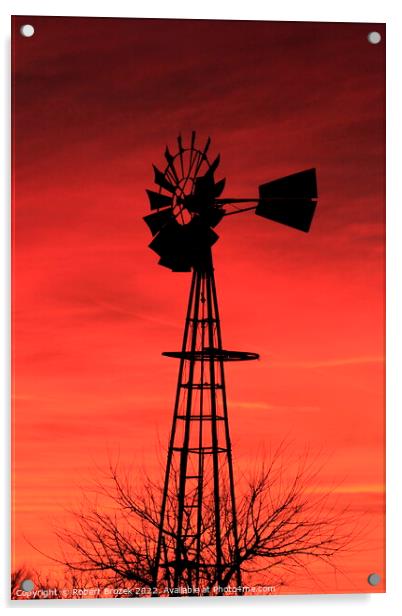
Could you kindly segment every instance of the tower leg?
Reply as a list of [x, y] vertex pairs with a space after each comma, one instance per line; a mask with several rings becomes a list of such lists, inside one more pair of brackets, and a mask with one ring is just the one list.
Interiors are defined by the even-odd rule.
[[[183, 376], [185, 364], [185, 360], [183, 356], [180, 361], [178, 380], [175, 399], [172, 427], [170, 437], [167, 458], [160, 517], [160, 523], [158, 531], [158, 538], [154, 568], [154, 578], [153, 587], [157, 590], [159, 581], [159, 573], [163, 540], [164, 538], [164, 523], [168, 496], [170, 475], [174, 450], [174, 446], [177, 423], [177, 418], [179, 406], [180, 398], [182, 391]], [[187, 350], [187, 342], [191, 325], [191, 316], [195, 300], [196, 272], [194, 271], [192, 276], [185, 324], [182, 345], [182, 354]]]
[[[222, 401], [226, 441], [227, 447], [228, 469], [232, 511], [234, 546], [234, 553], [236, 568], [236, 576], [237, 586], [241, 588], [242, 584], [240, 562], [239, 539], [238, 535], [237, 514], [235, 494], [233, 465], [231, 441], [230, 437], [226, 391], [224, 367], [224, 362], [220, 359], [219, 366], [220, 379], [222, 386]], [[222, 339], [218, 303], [214, 274], [212, 270], [211, 281], [212, 300], [216, 317], [216, 327], [217, 345], [219, 349], [222, 349]]]

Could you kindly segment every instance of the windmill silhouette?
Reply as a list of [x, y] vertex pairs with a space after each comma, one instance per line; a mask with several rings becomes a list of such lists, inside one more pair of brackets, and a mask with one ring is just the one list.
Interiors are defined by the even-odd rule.
[[168, 450], [154, 568], [154, 591], [157, 595], [161, 587], [176, 589], [178, 595], [187, 593], [182, 587], [195, 589], [195, 594], [210, 593], [211, 585], [216, 589], [215, 594], [224, 594], [224, 588], [235, 583], [236, 594], [242, 594], [241, 559], [238, 533], [234, 478], [226, 393], [224, 366], [226, 362], [255, 360], [260, 357], [254, 353], [223, 348], [211, 246], [219, 239], [214, 229], [224, 217], [252, 210], [258, 215], [305, 232], [309, 230], [316, 206], [317, 194], [315, 169], [309, 169], [260, 185], [258, 198], [221, 198], [226, 180], [214, 181], [220, 159], [219, 155], [211, 162], [208, 154], [211, 141], [209, 137], [201, 150], [196, 145], [196, 134], [193, 130], [188, 146], [184, 144], [180, 135], [177, 139], [178, 151], [173, 155], [167, 146], [164, 155], [167, 163], [163, 173], [154, 164], [154, 179], [158, 191], [147, 190], [152, 213], [143, 218], [154, 236], [149, 246], [159, 257], [159, 263], [175, 272], [192, 272], [190, 291], [181, 350], [162, 353], [166, 356], [180, 359], [172, 426]]

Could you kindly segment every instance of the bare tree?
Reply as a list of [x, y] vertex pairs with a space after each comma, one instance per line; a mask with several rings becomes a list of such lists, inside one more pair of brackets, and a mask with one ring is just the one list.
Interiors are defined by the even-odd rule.
[[[225, 570], [218, 575], [214, 568], [201, 566], [202, 574], [197, 594], [215, 594], [218, 578], [221, 588], [229, 586], [239, 563], [242, 574], [243, 586], [241, 593], [253, 592], [250, 588], [260, 585], [278, 586], [286, 583], [288, 576], [302, 571], [309, 572], [309, 563], [319, 560], [336, 569], [338, 565], [337, 555], [349, 550], [358, 530], [346, 508], [339, 508], [331, 492], [321, 493], [313, 488], [317, 473], [312, 471], [305, 460], [296, 467], [291, 477], [281, 458], [282, 452], [278, 450], [269, 464], [265, 464], [249, 478], [243, 477], [237, 487], [242, 496], [237, 503], [238, 520], [239, 551], [235, 553], [234, 546], [228, 541]], [[123, 473], [117, 465], [110, 464], [106, 478], [98, 480], [95, 489], [84, 496], [80, 509], [71, 512], [74, 522], [70, 527], [56, 530], [61, 546], [61, 556], [55, 560], [64, 565], [72, 576], [86, 576], [86, 585], [97, 584], [101, 596], [126, 596], [166, 595], [166, 589], [172, 588], [173, 582], [167, 570], [163, 579], [155, 578], [155, 560], [160, 520], [162, 489], [161, 484], [149, 478], [145, 479], [140, 489], [133, 489], [128, 473]], [[205, 509], [211, 513], [203, 517], [202, 550], [206, 561], [214, 552], [214, 503], [212, 495], [205, 494]], [[223, 493], [220, 502], [222, 530], [231, 537], [231, 515], [229, 494]], [[173, 543], [176, 539], [176, 521], [173, 515], [167, 518], [168, 535]], [[194, 573], [190, 566], [181, 576], [189, 587], [194, 586]], [[168, 496], [174, 509], [175, 494], [173, 490]], [[122, 589], [122, 593], [116, 595], [110, 594], [111, 589]], [[233, 593], [228, 589], [220, 594]]]

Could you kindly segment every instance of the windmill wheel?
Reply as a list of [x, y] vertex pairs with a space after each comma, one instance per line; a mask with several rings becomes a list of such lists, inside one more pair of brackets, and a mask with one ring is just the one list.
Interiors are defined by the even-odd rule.
[[221, 205], [215, 201], [224, 190], [225, 179], [215, 182], [214, 175], [220, 161], [219, 154], [211, 164], [207, 154], [210, 144], [209, 137], [203, 149], [195, 147], [195, 133], [193, 130], [189, 146], [184, 146], [180, 135], [178, 139], [178, 152], [172, 155], [167, 146], [164, 155], [168, 165], [162, 173], [154, 164], [154, 180], [159, 192], [147, 190], [151, 210], [157, 211], [143, 218], [155, 237], [150, 246], [160, 257], [159, 263], [175, 271], [188, 271], [199, 264], [201, 252], [205, 257], [205, 253], [219, 237], [211, 228], [216, 226], [224, 215]]

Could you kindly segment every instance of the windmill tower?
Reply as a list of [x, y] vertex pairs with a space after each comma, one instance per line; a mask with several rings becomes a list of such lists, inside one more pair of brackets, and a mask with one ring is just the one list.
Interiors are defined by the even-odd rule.
[[[216, 182], [214, 177], [220, 161], [219, 155], [211, 162], [208, 155], [210, 138], [201, 149], [196, 147], [196, 136], [193, 130], [188, 146], [178, 136], [178, 152], [172, 155], [167, 146], [165, 152], [166, 166], [163, 172], [154, 166], [154, 179], [159, 191], [147, 190], [152, 213], [143, 217], [154, 237], [149, 247], [160, 257], [159, 263], [175, 272], [192, 272], [192, 276], [181, 350], [162, 353], [179, 361], [179, 372], [168, 451], [154, 570], [154, 588], [171, 588], [178, 594], [187, 594], [190, 587], [192, 594], [224, 594], [224, 587], [231, 586], [241, 595], [241, 575], [242, 547], [239, 542], [234, 479], [224, 368], [226, 362], [256, 360], [258, 353], [228, 350], [223, 347], [211, 246], [219, 239], [214, 229], [224, 217], [250, 210], [261, 216], [304, 231], [309, 231], [316, 204], [317, 195], [315, 170], [311, 169], [260, 185], [258, 198], [221, 198], [225, 183], [224, 178]], [[238, 207], [241, 203], [254, 205]]]

